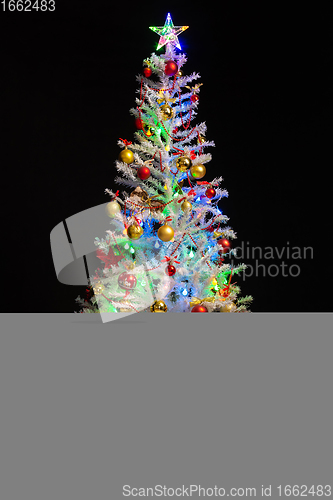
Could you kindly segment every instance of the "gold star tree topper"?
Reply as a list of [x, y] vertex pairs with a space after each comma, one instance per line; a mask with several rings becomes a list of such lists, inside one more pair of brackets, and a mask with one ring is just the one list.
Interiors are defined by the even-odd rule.
[[187, 29], [190, 26], [174, 26], [170, 13], [168, 12], [164, 27], [151, 27], [149, 28], [159, 35], [160, 35], [159, 44], [158, 42], [157, 51], [165, 45], [167, 46], [167, 48], [171, 45], [181, 49], [178, 38], [178, 35]]

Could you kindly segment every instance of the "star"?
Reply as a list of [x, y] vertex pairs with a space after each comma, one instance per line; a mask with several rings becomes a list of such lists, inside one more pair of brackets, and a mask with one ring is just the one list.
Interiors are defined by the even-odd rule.
[[118, 264], [119, 261], [125, 257], [122, 255], [115, 255], [115, 254], [112, 248], [110, 246], [108, 254], [105, 254], [103, 250], [98, 249], [96, 252], [97, 257], [102, 260], [105, 264], [105, 269], [109, 269], [112, 265], [113, 266], [119, 267]]
[[170, 45], [177, 47], [179, 49], [181, 49], [178, 39], [177, 35], [181, 33], [186, 30], [190, 26], [174, 26], [172, 20], [170, 13], [168, 12], [164, 27], [151, 27], [149, 28], [159, 35], [160, 35], [159, 44], [158, 42], [157, 51], [165, 45], [169, 46]]

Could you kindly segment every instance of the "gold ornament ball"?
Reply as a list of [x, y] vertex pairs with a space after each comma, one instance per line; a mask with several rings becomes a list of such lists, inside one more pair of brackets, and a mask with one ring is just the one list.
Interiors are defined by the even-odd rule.
[[178, 158], [176, 164], [177, 169], [183, 172], [185, 172], [192, 167], [192, 162], [190, 158], [186, 156], [182, 156]]
[[236, 310], [236, 305], [232, 302], [228, 302], [230, 303], [223, 304], [220, 309], [220, 312], [234, 312], [235, 308]]
[[181, 209], [184, 211], [191, 211], [192, 209], [192, 204], [186, 200], [181, 204]]
[[143, 232], [143, 230], [141, 226], [139, 224], [135, 223], [133, 224], [131, 224], [127, 229], [127, 234], [130, 239], [138, 239], [142, 236]]
[[151, 312], [158, 313], [163, 313], [167, 312], [167, 307], [164, 301], [160, 300], [156, 300], [150, 307]]
[[204, 165], [200, 164], [199, 165], [195, 165], [190, 168], [190, 172], [192, 177], [196, 179], [200, 179], [204, 177], [206, 173], [206, 169]]
[[133, 310], [129, 305], [128, 301], [127, 301], [123, 299], [119, 301], [122, 305], [123, 306], [119, 307], [119, 312], [126, 312], [133, 311]]
[[185, 75], [184, 74], [182, 70], [178, 70], [177, 74], [176, 75], [177, 77], [181, 77]]
[[157, 234], [160, 240], [164, 241], [162, 242], [167, 242], [171, 240], [174, 236], [174, 231], [172, 227], [167, 224], [165, 224], [159, 228]]
[[102, 294], [105, 289], [105, 286], [100, 282], [96, 282], [93, 286], [94, 293], [97, 295], [100, 294]]
[[119, 153], [118, 160], [128, 164], [132, 163], [134, 160], [134, 155], [132, 151], [126, 148]]
[[165, 104], [161, 106], [162, 117], [164, 120], [168, 120], [172, 118], [173, 116], [173, 110], [171, 106], [167, 104]]
[[107, 204], [105, 208], [106, 212], [109, 217], [113, 217], [119, 213], [120, 213], [121, 209], [121, 207], [117, 201], [115, 199]]

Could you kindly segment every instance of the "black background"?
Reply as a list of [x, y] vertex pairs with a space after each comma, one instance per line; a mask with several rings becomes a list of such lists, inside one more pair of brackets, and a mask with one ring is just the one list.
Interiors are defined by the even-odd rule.
[[[104, 188], [116, 188], [114, 162], [118, 155], [117, 138], [133, 139], [134, 128], [129, 109], [135, 105], [136, 75], [142, 71], [142, 61], [155, 51], [158, 38], [148, 27], [164, 25], [167, 12], [171, 13], [175, 25], [190, 25], [179, 39], [188, 58], [184, 72], [199, 71], [203, 85], [201, 89], [198, 119], [207, 123], [207, 139], [215, 141], [216, 147], [208, 149], [214, 157], [207, 169], [205, 181], [222, 174], [229, 197], [219, 204], [238, 236], [238, 241], [261, 247], [313, 246], [313, 258], [284, 262], [299, 265], [302, 271], [298, 277], [271, 277], [262, 275], [238, 281], [244, 294], [252, 294], [255, 300], [250, 310], [267, 312], [332, 311], [330, 284], [332, 275], [330, 267], [331, 198], [332, 88], [332, 6], [261, 2], [219, 2], [194, 4], [189, 2], [118, 4], [109, 1], [55, 0], [56, 12], [1, 12], [2, 115], [4, 122], [2, 137], [2, 256], [3, 312], [71, 312], [78, 309], [74, 299], [86, 288], [63, 285], [57, 281], [52, 260], [49, 237], [54, 226], [73, 214], [107, 201]], [[266, 266], [280, 261], [264, 260]], [[253, 260], [243, 259], [253, 266]]]

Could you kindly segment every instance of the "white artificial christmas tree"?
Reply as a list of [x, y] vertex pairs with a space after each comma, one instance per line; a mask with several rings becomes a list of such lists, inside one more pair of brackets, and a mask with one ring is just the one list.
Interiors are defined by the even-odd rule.
[[165, 53], [158, 55], [154, 53], [144, 61], [143, 74], [137, 76], [138, 85], [136, 106], [130, 110], [136, 123], [135, 142], [119, 139], [118, 144], [122, 148], [115, 166], [119, 174], [114, 181], [126, 188], [121, 197], [109, 189], [105, 190], [111, 197], [107, 209], [112, 225], [103, 239], [96, 237], [97, 255], [104, 263], [104, 269], [96, 271], [89, 279], [95, 295], [88, 301], [78, 298], [78, 302], [82, 307], [82, 312], [146, 310], [154, 312], [245, 312], [253, 297], [239, 298], [240, 288], [230, 280], [247, 266], [243, 264], [233, 268], [227, 261], [233, 253], [232, 242], [237, 236], [228, 224], [228, 217], [221, 212], [218, 202], [229, 193], [220, 187], [223, 180], [220, 175], [208, 181], [209, 167], [212, 155], [205, 151], [215, 143], [206, 139], [206, 123], [194, 123], [199, 105], [199, 96], [202, 84], [196, 82], [201, 76], [197, 73], [186, 75], [184, 67], [187, 59], [185, 54], [175, 52], [180, 49], [178, 37], [188, 26], [174, 27], [169, 13], [164, 27], [150, 27], [153, 31], [160, 35], [158, 50], [165, 46]]

